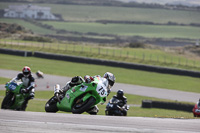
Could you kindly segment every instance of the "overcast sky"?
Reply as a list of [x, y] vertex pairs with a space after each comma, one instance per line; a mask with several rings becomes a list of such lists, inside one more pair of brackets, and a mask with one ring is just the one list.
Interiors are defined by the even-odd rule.
[[190, 5], [195, 6], [200, 6], [200, 0], [117, 0], [119, 1], [128, 2], [135, 1], [141, 3], [145, 2], [146, 3], [152, 3], [167, 4], [167, 3], [170, 4], [179, 4], [186, 5], [190, 6], [188, 5], [192, 6]]

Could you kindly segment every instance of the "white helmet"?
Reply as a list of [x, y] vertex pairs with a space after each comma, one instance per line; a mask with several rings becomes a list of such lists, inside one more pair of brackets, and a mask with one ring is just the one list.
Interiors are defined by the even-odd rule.
[[111, 72], [106, 72], [103, 77], [107, 79], [108, 80], [109, 88], [110, 88], [114, 85], [115, 81], [115, 77], [114, 74], [110, 73]]
[[26, 66], [22, 69], [22, 72], [24, 76], [25, 77], [29, 77], [31, 75], [31, 71], [30, 67]]

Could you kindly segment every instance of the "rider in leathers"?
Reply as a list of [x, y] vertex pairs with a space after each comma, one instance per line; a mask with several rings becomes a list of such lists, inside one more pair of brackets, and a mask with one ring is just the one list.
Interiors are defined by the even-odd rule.
[[[71, 79], [71, 81], [67, 82], [66, 85], [67, 86], [65, 86], [61, 89], [59, 93], [64, 94], [70, 89], [75, 86], [80, 84], [84, 82], [89, 83], [93, 81], [94, 81], [94, 77], [95, 77], [99, 77], [100, 79], [101, 81], [102, 79], [103, 85], [104, 83], [106, 87], [107, 85], [108, 96], [111, 91], [111, 87], [114, 85], [115, 81], [115, 76], [111, 73], [110, 72], [106, 72], [102, 78], [100, 75], [93, 76], [93, 77], [89, 76], [88, 75], [84, 76], [84, 80], [81, 76], [76, 76]], [[87, 111], [87, 113], [92, 114], [90, 115], [95, 115], [97, 114], [99, 110], [97, 106], [95, 104], [95, 106]], [[56, 92], [55, 90], [54, 95]]]
[[16, 80], [20, 80], [22, 81], [24, 86], [26, 87], [21, 89], [21, 93], [29, 93], [29, 97], [25, 99], [24, 103], [22, 105], [22, 110], [25, 110], [27, 106], [28, 102], [28, 100], [33, 99], [35, 94], [35, 89], [34, 91], [35, 85], [35, 80], [33, 76], [31, 75], [31, 71], [30, 67], [26, 66], [22, 69], [22, 73], [20, 73], [16, 76], [18, 77], [13, 78], [10, 82], [15, 82]]
[[120, 102], [119, 101], [119, 106], [123, 108], [121, 108], [122, 113], [126, 116], [127, 114], [127, 108], [126, 110], [127, 104], [127, 99], [124, 95], [124, 94], [123, 90], [118, 90], [117, 93], [117, 95], [114, 95], [113, 98], [115, 98], [119, 100]]

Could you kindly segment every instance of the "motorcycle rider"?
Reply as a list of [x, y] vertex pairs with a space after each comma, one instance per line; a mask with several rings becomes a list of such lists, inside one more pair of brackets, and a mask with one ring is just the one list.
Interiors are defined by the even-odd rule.
[[[90, 82], [94, 81], [94, 78], [97, 77], [100, 79], [107, 88], [107, 93], [108, 91], [107, 97], [111, 91], [111, 89], [115, 82], [115, 77], [112, 73], [108, 72], [106, 72], [102, 78], [100, 75], [93, 76], [93, 77], [88, 75], [84, 76], [84, 80], [81, 76], [76, 76], [71, 79], [72, 80], [68, 82], [67, 81], [66, 86], [64, 86], [60, 91], [59, 89], [59, 93], [56, 89], [54, 92], [54, 96], [57, 93], [65, 94], [68, 90], [75, 86], [80, 84], [84, 82], [88, 83], [92, 83]], [[87, 111], [87, 113], [92, 114], [90, 115], [95, 115], [97, 114], [99, 110], [97, 106], [95, 104], [95, 106]]]
[[200, 107], [200, 98], [198, 102], [197, 101], [197, 106]]
[[113, 98], [115, 98], [119, 100], [120, 102], [119, 103], [120, 108], [121, 107], [123, 108], [121, 108], [123, 113], [126, 115], [127, 113], [127, 108], [126, 110], [127, 104], [127, 99], [124, 95], [124, 94], [123, 90], [118, 90], [116, 95], [113, 96]]
[[13, 78], [10, 82], [14, 82], [18, 80], [21, 80], [22, 81], [24, 86], [26, 87], [21, 89], [21, 93], [29, 93], [29, 97], [25, 99], [24, 103], [22, 105], [22, 110], [26, 110], [25, 109], [28, 103], [28, 100], [33, 99], [35, 95], [35, 80], [31, 73], [31, 71], [30, 67], [27, 66], [23, 67], [22, 72], [23, 73], [20, 73], [16, 76], [18, 77]]

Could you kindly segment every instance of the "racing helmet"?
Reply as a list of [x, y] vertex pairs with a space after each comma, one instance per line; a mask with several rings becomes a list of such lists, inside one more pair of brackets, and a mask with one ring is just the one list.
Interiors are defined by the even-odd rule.
[[108, 80], [109, 88], [110, 88], [114, 85], [115, 81], [115, 77], [114, 74], [110, 73], [111, 72], [106, 72], [103, 77], [107, 79]]
[[118, 90], [117, 93], [117, 97], [119, 98], [123, 98], [124, 93], [123, 90]]
[[23, 76], [24, 75], [26, 77], [30, 76], [31, 75], [31, 71], [30, 67], [26, 66], [22, 69]]

